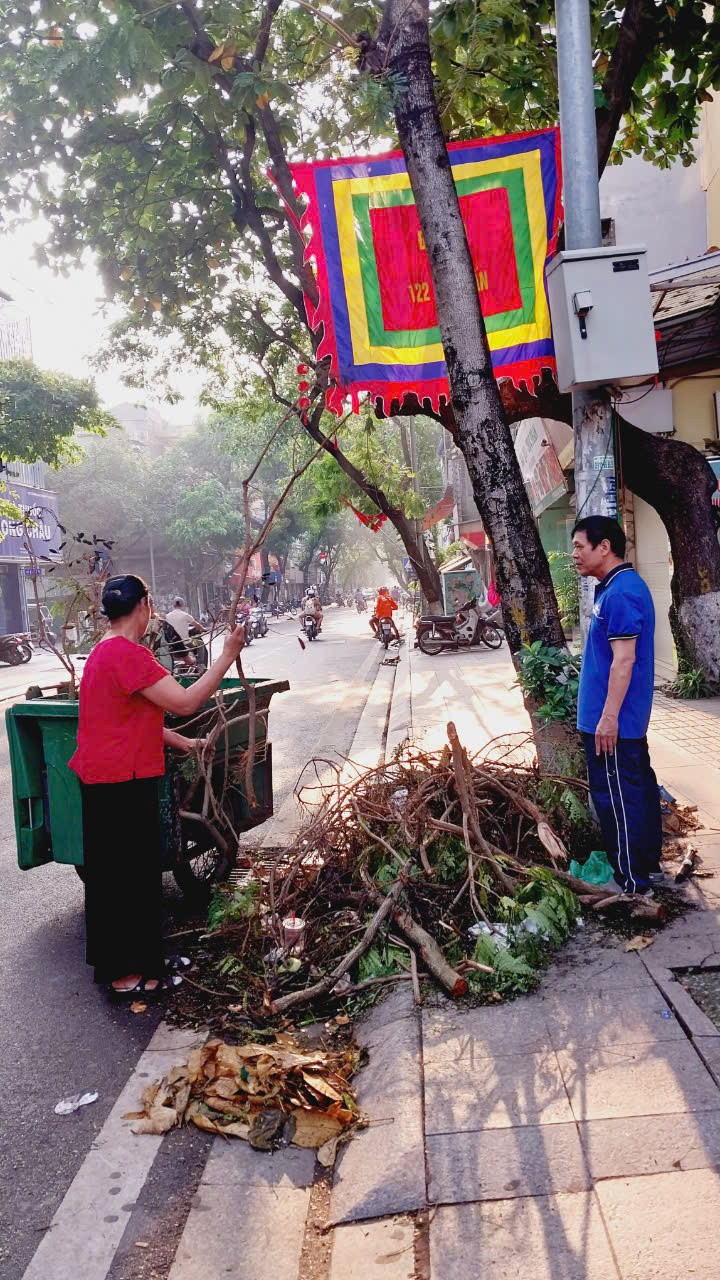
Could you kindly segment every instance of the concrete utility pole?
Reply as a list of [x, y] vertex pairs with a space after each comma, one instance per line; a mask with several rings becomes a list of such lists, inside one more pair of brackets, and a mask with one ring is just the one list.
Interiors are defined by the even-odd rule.
[[[420, 488], [418, 470], [417, 445], [415, 419], [414, 415], [409, 417], [408, 422], [409, 443], [411, 467], [413, 477], [412, 482], [413, 491], [419, 496]], [[416, 518], [413, 523], [416, 542], [419, 543], [424, 537], [422, 521]], [[427, 603], [421, 588], [420, 591], [421, 613], [427, 609]]]
[[[564, 197], [565, 248], [570, 250], [600, 247], [602, 243], [589, 0], [556, 0], [556, 25]], [[572, 394], [575, 462], [576, 517], [599, 514], [617, 518], [616, 464], [611, 403], [607, 391], [598, 388]], [[581, 579], [581, 629], [584, 643], [592, 607], [594, 591], [589, 578]]]

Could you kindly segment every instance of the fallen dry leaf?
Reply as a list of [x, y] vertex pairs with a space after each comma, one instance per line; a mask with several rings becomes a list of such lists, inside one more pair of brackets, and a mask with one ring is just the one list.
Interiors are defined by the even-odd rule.
[[321, 1049], [303, 1050], [289, 1034], [282, 1032], [273, 1043], [236, 1046], [214, 1039], [190, 1053], [186, 1064], [173, 1066], [162, 1079], [147, 1086], [142, 1095], [143, 1111], [128, 1113], [133, 1133], [166, 1133], [177, 1124], [190, 1123], [207, 1132], [245, 1139], [258, 1149], [268, 1151], [292, 1141], [295, 1145], [315, 1149], [326, 1148], [325, 1157], [332, 1163], [330, 1144], [339, 1137], [347, 1138], [361, 1118], [354, 1102], [351, 1080], [361, 1061], [360, 1051], [352, 1044], [334, 1052]]
[[655, 935], [636, 935], [625, 944], [624, 949], [625, 952], [635, 952], [643, 950], [653, 944], [655, 940]]
[[565, 863], [568, 861], [568, 853], [564, 844], [552, 829], [547, 821], [542, 820], [537, 823], [537, 832], [541, 843], [546, 850], [550, 855], [552, 860], [556, 860]]
[[153, 1106], [148, 1114], [141, 1119], [136, 1121], [131, 1127], [133, 1133], [137, 1135], [142, 1134], [148, 1134], [161, 1135], [167, 1132], [178, 1123], [179, 1117], [174, 1108], [161, 1106]]
[[297, 1109], [292, 1112], [296, 1122], [295, 1133], [292, 1140], [293, 1144], [301, 1147], [318, 1149], [332, 1139], [340, 1136], [343, 1126], [339, 1119], [329, 1115], [326, 1111], [317, 1109]]
[[141, 1001], [134, 1001], [130, 1006], [130, 1011], [134, 1014], [139, 1014], [145, 1012], [147, 1009], [147, 1004]]
[[333, 1102], [342, 1102], [342, 1092], [340, 1092], [331, 1084], [318, 1073], [312, 1073], [308, 1071], [303, 1071], [303, 1078], [312, 1091], [328, 1098]]
[[317, 1159], [322, 1166], [326, 1168], [331, 1168], [335, 1163], [340, 1136], [340, 1134], [326, 1141], [322, 1146], [318, 1148], [316, 1153]]

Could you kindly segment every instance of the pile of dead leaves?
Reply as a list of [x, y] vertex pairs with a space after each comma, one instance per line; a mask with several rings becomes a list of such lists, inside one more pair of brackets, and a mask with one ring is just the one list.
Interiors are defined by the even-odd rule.
[[339, 1142], [347, 1140], [362, 1121], [350, 1082], [361, 1064], [361, 1050], [352, 1043], [337, 1051], [302, 1049], [292, 1037], [281, 1032], [271, 1044], [230, 1045], [214, 1038], [191, 1052], [186, 1064], [174, 1067], [158, 1082], [152, 1084], [142, 1093], [142, 1111], [128, 1113], [124, 1118], [133, 1120], [132, 1131], [136, 1134], [163, 1134], [185, 1122], [209, 1132], [247, 1140], [255, 1149], [269, 1151], [291, 1144], [317, 1150], [320, 1163], [332, 1165]]

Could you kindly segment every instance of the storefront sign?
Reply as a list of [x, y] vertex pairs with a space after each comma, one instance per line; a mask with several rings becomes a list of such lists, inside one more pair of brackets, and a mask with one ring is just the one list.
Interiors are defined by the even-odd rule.
[[427, 531], [444, 519], [452, 514], [454, 507], [454, 496], [452, 486], [448, 485], [442, 499], [427, 511], [423, 519], [422, 526], [424, 531]]
[[567, 490], [567, 485], [554, 448], [542, 420], [538, 418], [521, 422], [515, 439], [515, 450], [535, 518], [561, 497]]
[[16, 522], [6, 517], [0, 518], [0, 559], [22, 561], [27, 561], [28, 554], [25, 544], [26, 527], [33, 553], [38, 557], [58, 555], [62, 538], [57, 516], [57, 495], [12, 482], [0, 496], [20, 509], [27, 521]]

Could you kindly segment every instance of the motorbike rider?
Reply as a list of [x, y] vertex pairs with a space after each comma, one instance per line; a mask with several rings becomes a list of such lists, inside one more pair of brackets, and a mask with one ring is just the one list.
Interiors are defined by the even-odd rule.
[[323, 612], [319, 597], [315, 587], [311, 585], [306, 590], [302, 603], [302, 616], [309, 614], [313, 615], [315, 619], [318, 633], [322, 630]]
[[202, 625], [187, 611], [184, 599], [180, 596], [175, 596], [173, 603], [173, 609], [166, 614], [166, 622], [172, 627], [179, 637], [180, 645], [175, 644], [173, 649], [175, 656], [184, 658], [187, 663], [191, 667], [195, 665], [195, 658], [189, 643], [190, 637], [190, 629], [194, 627], [199, 634], [205, 630]]
[[397, 603], [390, 594], [387, 587], [383, 586], [379, 588], [378, 596], [375, 605], [374, 615], [370, 620], [370, 625], [376, 636], [380, 618], [389, 618], [394, 632], [395, 637], [399, 642], [400, 636], [392, 615], [398, 607]]

